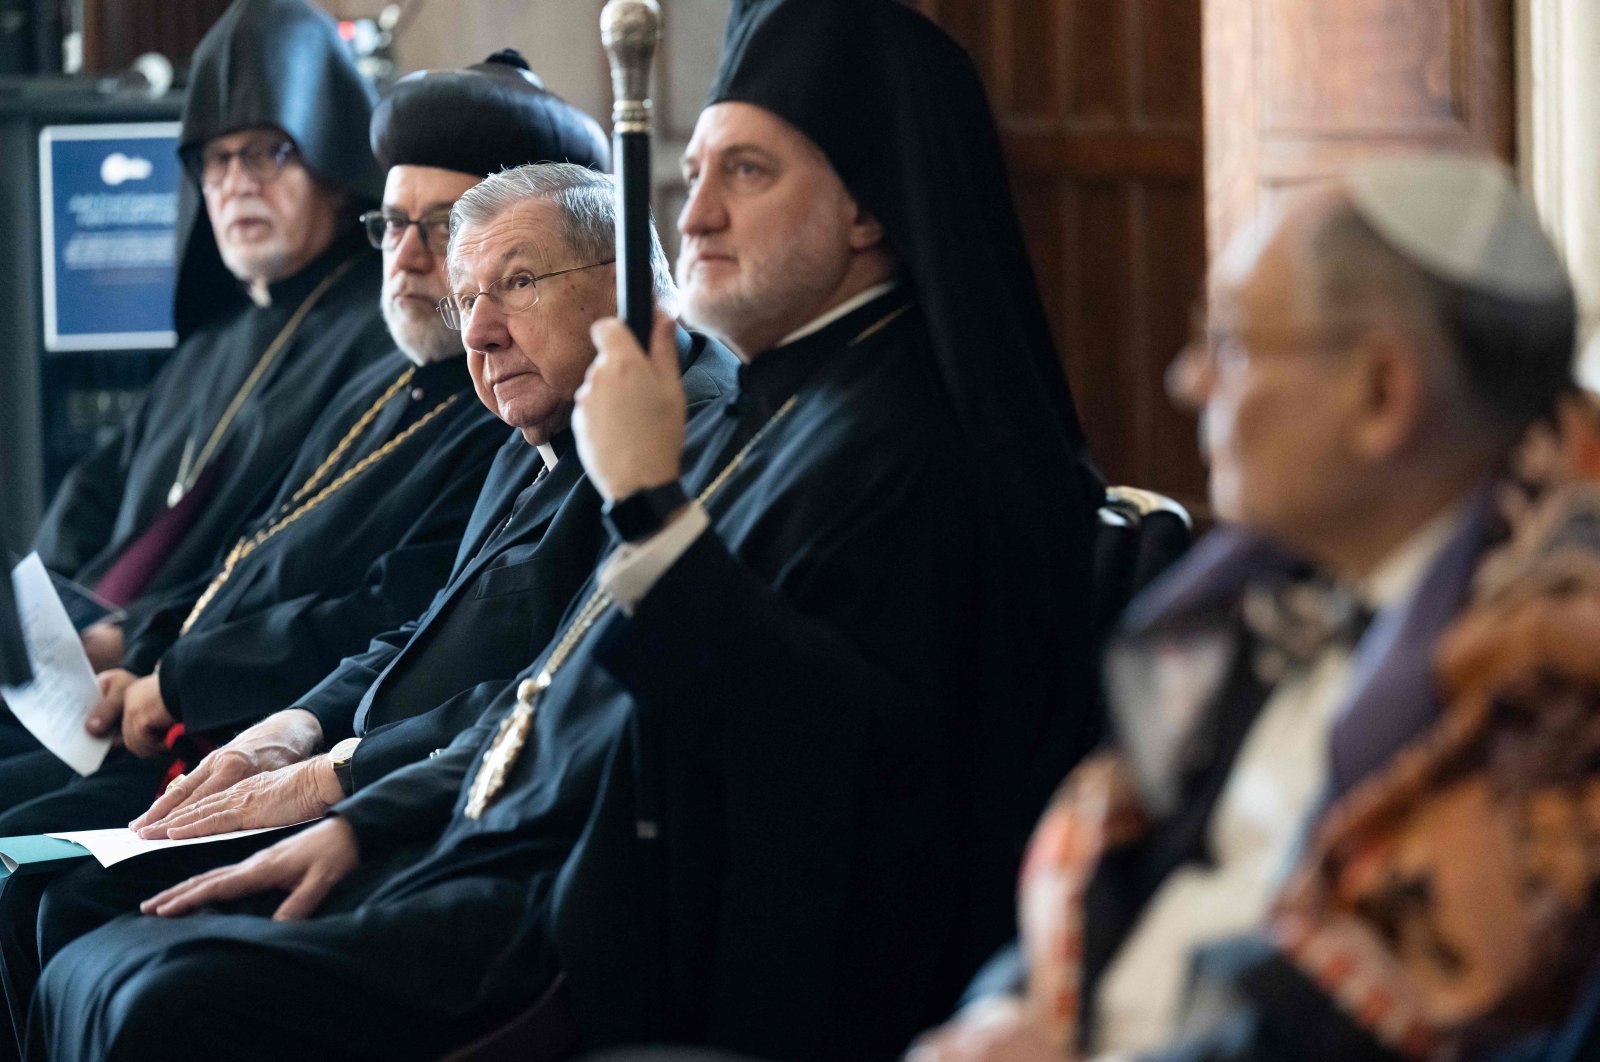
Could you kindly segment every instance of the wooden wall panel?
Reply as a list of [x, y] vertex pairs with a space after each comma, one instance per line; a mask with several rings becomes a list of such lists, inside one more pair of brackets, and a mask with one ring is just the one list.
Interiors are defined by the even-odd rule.
[[83, 0], [84, 68], [87, 73], [114, 74], [126, 69], [138, 55], [151, 51], [163, 53], [179, 68], [187, 66], [191, 53], [203, 35], [227, 8], [230, 0]]
[[1215, 255], [1241, 226], [1292, 189], [1339, 175], [1358, 159], [1377, 153], [1437, 149], [1486, 152], [1510, 161], [1514, 152], [1512, 0], [1204, 0], [1204, 29], [1207, 226], [1211, 252]]
[[1200, 66], [1201, 0], [922, 0], [916, 5], [947, 27], [973, 54], [986, 80], [1013, 172], [1017, 202], [1047, 310], [1093, 451], [1112, 482], [1151, 487], [1198, 506], [1203, 496], [1204, 477], [1195, 454], [1195, 422], [1169, 405], [1161, 384], [1166, 367], [1186, 338], [1192, 302], [1199, 292], [1204, 262]]

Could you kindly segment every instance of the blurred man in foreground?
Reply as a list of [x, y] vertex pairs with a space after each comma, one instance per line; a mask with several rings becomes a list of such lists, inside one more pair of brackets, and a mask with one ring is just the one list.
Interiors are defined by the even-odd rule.
[[[1487, 550], [1505, 538], [1504, 491], [1514, 449], [1573, 391], [1574, 292], [1554, 250], [1498, 162], [1427, 156], [1370, 163], [1242, 235], [1218, 264], [1208, 327], [1173, 368], [1176, 392], [1200, 409], [1213, 505], [1228, 522], [1131, 609], [1106, 661], [1117, 748], [1070, 775], [1035, 836], [1020, 894], [1026, 977], [997, 964], [977, 1003], [911, 1053], [918, 1062], [1039, 1062], [1064, 1059], [1345, 1060], [1476, 1055], [1570, 1006], [1584, 967], [1525, 929], [1543, 919], [1575, 929], [1586, 923], [1536, 886], [1565, 856], [1565, 795], [1543, 807], [1545, 849], [1517, 851], [1496, 820], [1525, 814], [1517, 788], [1557, 778], [1556, 789], [1595, 783], [1596, 737], [1557, 710], [1548, 731], [1583, 752], [1568, 775], [1548, 743], [1504, 739], [1565, 698], [1562, 673], [1600, 675], [1600, 651], [1505, 682], [1491, 648], [1518, 631], [1480, 575], [1480, 603], [1456, 626]], [[1528, 718], [1480, 726], [1491, 701], [1530, 709]], [[1476, 789], [1496, 796], [1477, 807], [1457, 796]]]

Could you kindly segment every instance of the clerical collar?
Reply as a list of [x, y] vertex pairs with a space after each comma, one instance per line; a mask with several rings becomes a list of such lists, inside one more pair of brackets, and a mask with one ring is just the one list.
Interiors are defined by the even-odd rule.
[[351, 227], [336, 237], [325, 250], [297, 273], [268, 285], [266, 302], [258, 301], [247, 285], [243, 285], [252, 305], [263, 308], [273, 305], [297, 306], [329, 273], [354, 255], [372, 253], [365, 235], [359, 227]]
[[556, 433], [545, 443], [535, 444], [547, 471], [553, 471], [557, 463], [571, 453], [575, 447], [575, 439], [569, 427]]
[[825, 312], [786, 336], [777, 343], [775, 347], [781, 347], [812, 334], [892, 290], [899, 285], [898, 279], [890, 279], [867, 289], [830, 310]]
[[778, 345], [737, 368], [738, 388], [730, 398], [727, 413], [738, 416], [752, 400], [769, 415], [798, 390], [802, 382], [824, 361], [846, 349], [854, 338], [906, 298], [896, 293], [897, 281], [875, 287], [824, 315], [801, 330], [802, 335]]
[[1466, 507], [1465, 503], [1457, 503], [1438, 516], [1394, 550], [1367, 576], [1356, 585], [1355, 592], [1361, 602], [1376, 611], [1405, 600], [1416, 590], [1460, 524]]

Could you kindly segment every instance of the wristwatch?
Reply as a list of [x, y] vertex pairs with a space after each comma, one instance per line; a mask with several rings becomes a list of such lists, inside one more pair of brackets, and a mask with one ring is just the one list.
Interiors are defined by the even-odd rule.
[[636, 491], [623, 498], [607, 502], [602, 509], [602, 515], [613, 532], [625, 542], [634, 543], [647, 538], [661, 530], [671, 516], [688, 503], [688, 497], [679, 481], [675, 480], [665, 484]]
[[354, 753], [361, 740], [359, 737], [350, 737], [342, 740], [333, 746], [329, 753], [330, 760], [335, 776], [343, 791], [344, 796], [349, 797], [355, 789], [355, 783], [352, 764]]

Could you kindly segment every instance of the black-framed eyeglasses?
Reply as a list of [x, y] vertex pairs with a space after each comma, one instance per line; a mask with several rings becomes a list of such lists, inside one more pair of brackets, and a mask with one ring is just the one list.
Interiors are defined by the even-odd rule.
[[480, 299], [486, 297], [503, 313], [512, 314], [525, 311], [538, 303], [538, 282], [569, 273], [611, 264], [616, 260], [610, 257], [602, 261], [541, 274], [518, 272], [498, 279], [479, 292], [454, 292], [439, 301], [437, 308], [447, 327], [458, 332], [469, 326], [474, 308]]
[[450, 214], [447, 209], [432, 213], [421, 218], [413, 219], [403, 212], [394, 210], [371, 210], [360, 215], [359, 219], [372, 246], [381, 249], [395, 249], [402, 241], [407, 227], [416, 226], [420, 240], [431, 254], [442, 255], [447, 251]]
[[192, 163], [202, 187], [213, 188], [221, 186], [228, 174], [233, 159], [237, 158], [246, 173], [259, 183], [268, 184], [279, 176], [289, 161], [299, 153], [292, 139], [256, 140], [236, 150], [229, 151], [206, 147], [199, 152]]

